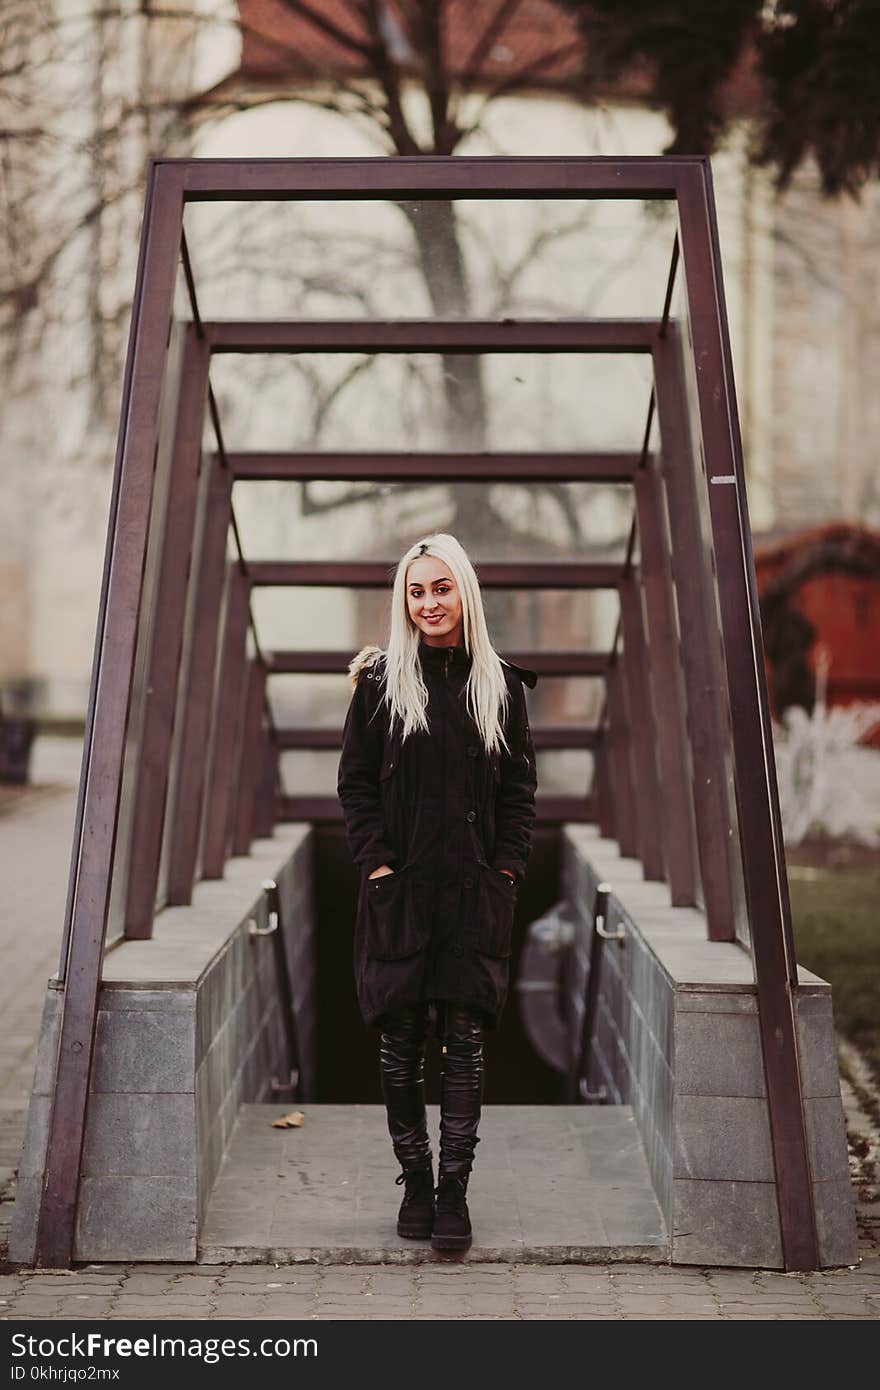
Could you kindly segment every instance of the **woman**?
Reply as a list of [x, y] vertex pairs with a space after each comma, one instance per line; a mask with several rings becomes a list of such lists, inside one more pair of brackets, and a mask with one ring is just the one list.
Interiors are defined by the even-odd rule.
[[[531, 848], [537, 777], [523, 684], [535, 687], [537, 674], [501, 660], [490, 644], [478, 581], [468, 556], [454, 536], [440, 533], [414, 544], [399, 561], [393, 587], [388, 648], [364, 647], [348, 667], [354, 691], [345, 722], [338, 783], [349, 849], [361, 872], [354, 950], [356, 985], [363, 1019], [380, 1030], [380, 1073], [391, 1138], [405, 1188], [397, 1225], [400, 1236], [429, 1239], [437, 1250], [467, 1249], [472, 1239], [466, 1196], [481, 1112], [484, 1030], [496, 1028], [507, 996], [515, 901]], [[429, 1018], [441, 1045], [441, 1113], [437, 1191], [425, 1114], [424, 1064]]]

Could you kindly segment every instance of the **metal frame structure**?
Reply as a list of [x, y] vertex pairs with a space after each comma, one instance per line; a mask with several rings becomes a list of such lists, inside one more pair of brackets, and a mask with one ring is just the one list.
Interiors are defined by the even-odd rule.
[[[709, 164], [701, 158], [415, 159], [347, 160], [158, 160], [149, 167], [60, 967], [63, 1007], [37, 1236], [37, 1265], [63, 1266], [72, 1259], [81, 1154], [105, 939], [114, 913], [128, 937], [149, 937], [157, 903], [188, 903], [196, 877], [220, 877], [229, 853], [247, 853], [253, 835], [269, 833], [275, 819], [338, 820], [336, 799], [284, 795], [277, 774], [283, 748], [339, 746], [339, 732], [275, 729], [266, 690], [276, 672], [345, 671], [345, 652], [262, 652], [251, 617], [251, 591], [265, 585], [387, 586], [389, 567], [381, 563], [248, 562], [242, 553], [231, 500], [234, 480], [307, 479], [522, 481], [541, 478], [626, 483], [634, 490], [633, 532], [624, 562], [480, 564], [480, 582], [488, 587], [618, 589], [622, 615], [612, 651], [518, 652], [510, 656], [549, 675], [599, 675], [606, 681], [603, 715], [596, 728], [534, 730], [536, 748], [589, 747], [595, 751], [594, 791], [583, 797], [538, 797], [544, 822], [594, 819], [650, 877], [667, 879], [673, 904], [702, 904], [711, 940], [739, 941], [753, 952], [785, 1266], [814, 1269], [819, 1259], [794, 1016], [797, 986], [739, 431]], [[218, 200], [528, 199], [661, 199], [675, 204], [678, 218], [664, 310], [660, 320], [583, 321], [203, 322], [182, 223], [187, 202]], [[650, 355], [654, 384], [642, 454], [263, 454], [226, 452], [209, 374], [214, 353], [301, 352], [612, 352]], [[190, 294], [192, 322], [174, 323], [175, 282], [181, 268]], [[205, 412], [215, 427], [216, 453], [200, 450]], [[648, 449], [655, 412], [661, 446]], [[230, 525], [239, 558], [226, 559]]]

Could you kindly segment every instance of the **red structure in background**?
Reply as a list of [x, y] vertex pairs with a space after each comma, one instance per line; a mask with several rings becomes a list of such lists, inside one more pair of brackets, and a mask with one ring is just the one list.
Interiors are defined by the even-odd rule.
[[[577, 92], [581, 90], [586, 51], [574, 17], [549, 0], [445, 0], [437, 19], [441, 44], [437, 59], [445, 84], [476, 90], [505, 92], [511, 82], [517, 92]], [[290, 96], [290, 88], [328, 80], [353, 80], [378, 75], [377, 54], [367, 6], [344, 0], [312, 0], [307, 12], [283, 0], [236, 0], [242, 40], [239, 67], [203, 96], [213, 98], [280, 86]], [[423, 46], [412, 42], [410, 25], [420, 23], [396, 0], [386, 0], [382, 7], [383, 41], [396, 75], [422, 77]], [[719, 91], [723, 110], [747, 115], [761, 98], [753, 47], [748, 45]], [[598, 99], [632, 103], [646, 100], [649, 86], [646, 74], [633, 69], [611, 83], [597, 84], [592, 91]]]
[[[799, 532], [755, 547], [755, 558], [764, 632], [765, 660], [773, 712], [777, 716], [792, 703], [812, 708], [815, 695], [816, 653], [824, 646], [828, 657], [827, 704], [846, 705], [855, 702], [880, 701], [880, 532], [848, 523], [834, 523], [818, 529]], [[880, 748], [880, 724], [864, 741]]]

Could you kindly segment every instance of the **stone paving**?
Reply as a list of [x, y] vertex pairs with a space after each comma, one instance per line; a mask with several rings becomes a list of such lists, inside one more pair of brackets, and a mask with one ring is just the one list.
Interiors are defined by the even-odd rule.
[[48, 784], [21, 791], [3, 787], [0, 801], [0, 878], [3, 884], [0, 899], [0, 1155], [0, 1240], [6, 1243], [11, 1216], [15, 1173], [19, 1160], [34, 1069], [36, 1045], [47, 982], [58, 970], [75, 810], [75, 794], [69, 789]]
[[21, 1272], [0, 1276], [0, 1316], [9, 1319], [304, 1319], [447, 1319], [680, 1320], [876, 1319], [880, 1313], [880, 1260], [872, 1254], [859, 1269], [807, 1275], [625, 1264], [593, 1266], [571, 1265], [438, 1264], [399, 1266], [231, 1266], [189, 1265], [87, 1266], [60, 1274]]
[[[222, 1318], [311, 1319], [579, 1319], [626, 1320], [657, 1319], [876, 1319], [880, 1313], [880, 1252], [870, 1211], [862, 1208], [862, 1262], [855, 1268], [805, 1275], [623, 1263], [535, 1265], [444, 1261], [403, 1266], [287, 1264], [277, 1265], [88, 1265], [58, 1272], [0, 1267], [0, 1320], [29, 1320], [134, 1318], [149, 1321]], [[4, 1182], [0, 1199], [0, 1241], [5, 1242], [33, 1066], [44, 985], [57, 966], [74, 810], [73, 794], [61, 786], [56, 768], [75, 769], [77, 761], [69, 750], [56, 762], [50, 750], [40, 750], [39, 767], [51, 767], [55, 785], [4, 794], [0, 802], [0, 862], [3, 866], [3, 893], [0, 902], [0, 1160]]]

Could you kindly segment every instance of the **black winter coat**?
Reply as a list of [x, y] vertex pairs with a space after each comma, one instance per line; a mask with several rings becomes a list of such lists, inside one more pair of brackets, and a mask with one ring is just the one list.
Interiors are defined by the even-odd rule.
[[[380, 686], [384, 655], [377, 646], [364, 648], [348, 667], [355, 687], [345, 722], [337, 783], [349, 849], [361, 872], [354, 945], [355, 980], [362, 1017], [370, 1025], [395, 1008], [429, 999], [456, 1000], [480, 1007], [490, 1028], [496, 1028], [508, 993], [513, 920], [518, 888], [529, 858], [535, 814], [536, 766], [523, 683], [535, 687], [538, 675], [508, 662], [503, 665], [510, 695], [505, 729], [510, 749], [489, 757], [465, 704], [464, 688], [471, 662], [464, 647], [432, 647], [420, 641], [419, 654], [428, 694], [429, 734], [418, 730], [402, 742], [399, 729], [389, 738], [387, 709]], [[369, 880], [369, 873], [386, 862], [395, 872]], [[517, 881], [500, 872], [510, 868]]]

